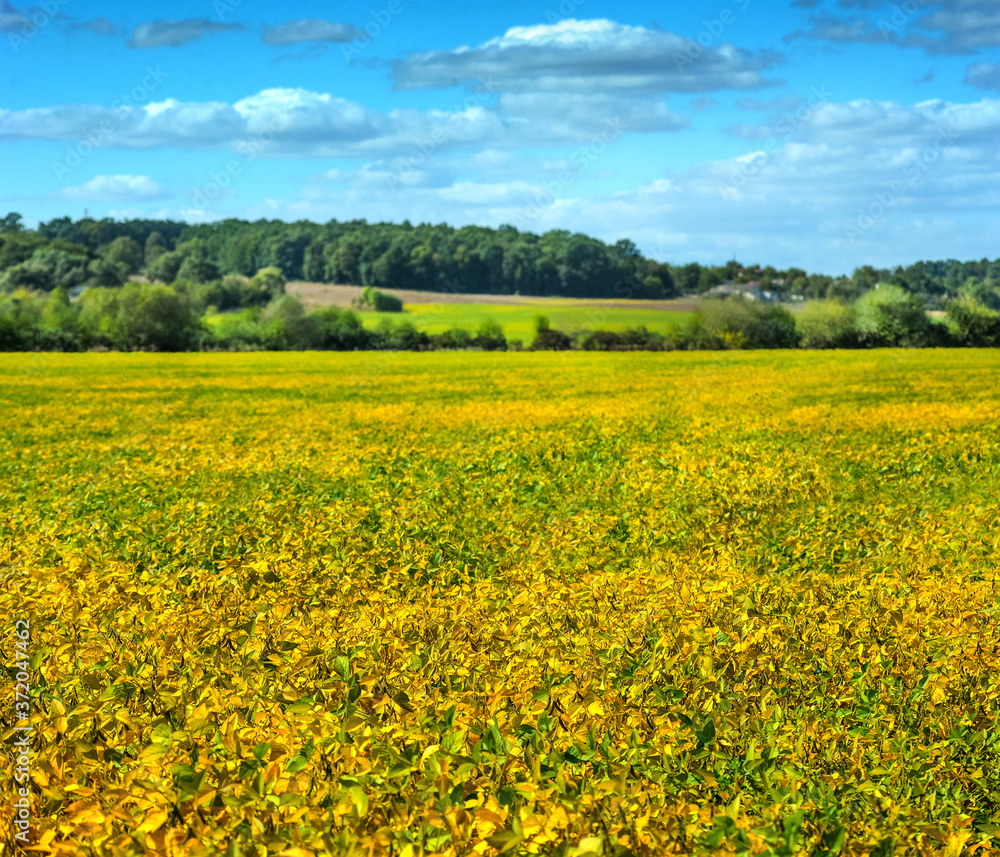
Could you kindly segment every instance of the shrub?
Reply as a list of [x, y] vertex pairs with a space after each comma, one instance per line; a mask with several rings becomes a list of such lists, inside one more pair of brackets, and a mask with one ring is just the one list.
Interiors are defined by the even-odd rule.
[[124, 350], [184, 351], [194, 348], [201, 340], [201, 325], [198, 317], [186, 296], [166, 286], [133, 282], [125, 285], [121, 290], [117, 306], [117, 313], [112, 326], [114, 346]]
[[213, 329], [213, 338], [219, 346], [233, 350], [247, 350], [260, 348], [264, 346], [265, 337], [263, 328], [260, 322], [261, 313], [259, 308], [254, 307], [237, 314], [231, 314], [224, 317]]
[[1000, 314], [968, 297], [948, 302], [946, 309], [948, 328], [956, 344], [971, 347], [1000, 347]]
[[396, 297], [382, 292], [368, 285], [363, 291], [361, 296], [352, 302], [352, 306], [361, 311], [389, 312], [394, 313], [403, 311], [403, 301]]
[[855, 326], [855, 312], [853, 306], [843, 304], [833, 300], [806, 302], [794, 319], [800, 335], [800, 343], [803, 348], [814, 349], [855, 348], [858, 344], [858, 338]]
[[707, 300], [702, 302], [698, 315], [701, 325], [709, 336], [718, 343], [717, 347], [738, 349], [791, 348], [798, 346], [798, 336], [794, 317], [784, 307], [758, 304], [739, 297], [722, 300]]
[[856, 303], [856, 328], [861, 344], [867, 347], [910, 347], [927, 345], [933, 331], [922, 301], [897, 285], [881, 284], [860, 297]]
[[[50, 333], [63, 332], [75, 340], [77, 335], [79, 310], [70, 301], [68, 291], [64, 288], [58, 288], [52, 291], [45, 303], [41, 317], [41, 328]], [[57, 350], [66, 350], [62, 348]]]
[[262, 310], [261, 319], [265, 347], [272, 350], [306, 350], [316, 347], [318, 338], [318, 324], [314, 318], [307, 315], [301, 301], [297, 296], [284, 294], [275, 298]]
[[279, 296], [285, 294], [286, 280], [281, 270], [273, 265], [260, 269], [249, 282], [250, 289], [259, 296], [254, 303], [266, 303]]
[[488, 319], [482, 322], [472, 343], [474, 347], [487, 351], [494, 351], [507, 350], [508, 344], [504, 335], [503, 330], [500, 324], [494, 320]]
[[41, 328], [42, 308], [39, 301], [35, 295], [24, 290], [18, 290], [10, 294], [0, 294], [0, 349], [7, 351], [21, 351], [34, 349]]
[[372, 347], [377, 336], [364, 328], [359, 318], [352, 312], [331, 307], [310, 314], [316, 325], [316, 347], [320, 349], [342, 351], [364, 350]]
[[389, 350], [422, 351], [431, 349], [433, 342], [427, 333], [417, 330], [411, 321], [404, 321], [394, 327], [387, 319], [379, 329], [382, 349]]
[[547, 327], [545, 327], [537, 330], [535, 338], [532, 343], [531, 350], [563, 351], [572, 349], [573, 341], [571, 337], [560, 331]]
[[644, 327], [633, 329], [627, 329], [621, 332], [607, 331], [596, 331], [585, 334], [580, 341], [580, 346], [583, 350], [594, 351], [658, 351], [663, 350], [667, 347], [666, 338], [657, 333], [649, 331]]
[[433, 338], [433, 344], [436, 349], [447, 350], [458, 350], [467, 349], [472, 347], [473, 339], [472, 335], [466, 330], [457, 328], [448, 330]]

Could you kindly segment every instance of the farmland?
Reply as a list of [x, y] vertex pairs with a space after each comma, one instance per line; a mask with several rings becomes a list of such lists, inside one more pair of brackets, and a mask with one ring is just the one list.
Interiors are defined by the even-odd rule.
[[[0, 354], [0, 604], [7, 671], [13, 675], [15, 621], [30, 619], [30, 676], [34, 695], [33, 828], [40, 854], [560, 854], [983, 854], [1000, 847], [1000, 589], [1000, 361], [995, 350], [898, 350], [854, 352], [570, 353]], [[7, 742], [16, 698], [12, 679], [0, 699]], [[3, 836], [11, 829], [12, 801], [0, 805]], [[4, 754], [2, 781], [13, 777], [12, 757]]]
[[[542, 297], [510, 295], [478, 295], [447, 293], [435, 293], [387, 289], [387, 293], [395, 295], [404, 301], [404, 314], [365, 312], [361, 317], [366, 327], [374, 328], [386, 320], [394, 324], [405, 321], [430, 334], [438, 334], [451, 329], [462, 329], [474, 333], [484, 322], [493, 321], [501, 325], [506, 336], [529, 344], [535, 334], [535, 317], [544, 314], [557, 329], [569, 332], [580, 330], [621, 330], [640, 327], [663, 333], [689, 319], [697, 306], [696, 300], [630, 300]], [[349, 307], [351, 300], [360, 296], [363, 289], [359, 287], [296, 282], [288, 285], [288, 292], [301, 298], [308, 308], [330, 306]]]

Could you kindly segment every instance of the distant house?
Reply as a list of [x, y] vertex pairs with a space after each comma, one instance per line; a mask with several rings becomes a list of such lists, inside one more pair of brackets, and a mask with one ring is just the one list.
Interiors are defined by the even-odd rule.
[[773, 291], [761, 289], [759, 281], [753, 281], [746, 283], [735, 283], [727, 281], [705, 292], [702, 297], [721, 298], [739, 296], [751, 301], [755, 301], [763, 303], [774, 303], [780, 301], [780, 293]]

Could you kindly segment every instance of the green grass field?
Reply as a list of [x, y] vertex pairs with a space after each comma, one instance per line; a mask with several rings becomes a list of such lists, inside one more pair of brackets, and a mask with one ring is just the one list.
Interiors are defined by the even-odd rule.
[[520, 339], [527, 344], [534, 335], [536, 315], [545, 315], [553, 327], [568, 332], [584, 329], [616, 331], [643, 326], [652, 331], [665, 333], [690, 317], [689, 313], [647, 309], [628, 309], [602, 306], [598, 301], [588, 306], [574, 305], [568, 301], [565, 305], [544, 306], [492, 304], [406, 304], [403, 313], [361, 313], [365, 327], [375, 328], [386, 318], [396, 324], [403, 320], [411, 322], [419, 330], [434, 334], [457, 328], [475, 332], [484, 321], [491, 320], [499, 322], [507, 339]]
[[[508, 340], [520, 340], [527, 346], [534, 337], [536, 316], [545, 315], [553, 327], [569, 333], [583, 329], [617, 331], [645, 326], [650, 331], [665, 333], [690, 318], [692, 313], [642, 308], [620, 308], [604, 305], [598, 300], [587, 306], [571, 301], [563, 302], [540, 305], [416, 303], [404, 305], [404, 313], [386, 313], [364, 312], [358, 314], [366, 328], [374, 329], [387, 320], [394, 325], [406, 322], [412, 323], [418, 330], [431, 334], [438, 334], [450, 329], [464, 329], [474, 334], [485, 321], [492, 320], [500, 324]], [[211, 327], [218, 325], [229, 313], [206, 314], [205, 321]]]

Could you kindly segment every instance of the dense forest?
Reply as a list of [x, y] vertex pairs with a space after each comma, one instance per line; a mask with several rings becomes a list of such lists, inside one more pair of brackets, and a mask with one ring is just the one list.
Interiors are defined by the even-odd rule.
[[761, 288], [778, 292], [785, 299], [797, 296], [850, 302], [880, 282], [897, 285], [922, 298], [933, 309], [948, 299], [967, 293], [988, 306], [1000, 307], [1000, 260], [920, 262], [891, 269], [857, 268], [850, 277], [734, 262], [719, 266], [667, 264], [643, 257], [632, 242], [624, 239], [610, 245], [581, 234], [558, 230], [535, 236], [506, 225], [495, 229], [471, 226], [456, 229], [446, 225], [370, 224], [363, 220], [328, 223], [230, 220], [195, 225], [172, 221], [57, 218], [40, 224], [37, 230], [25, 230], [16, 212], [0, 220], [0, 291], [118, 285], [139, 272], [158, 282], [212, 282], [227, 274], [251, 276], [263, 268], [278, 268], [285, 279], [438, 292], [616, 298], [664, 298], [703, 293], [723, 282], [759, 282]]

